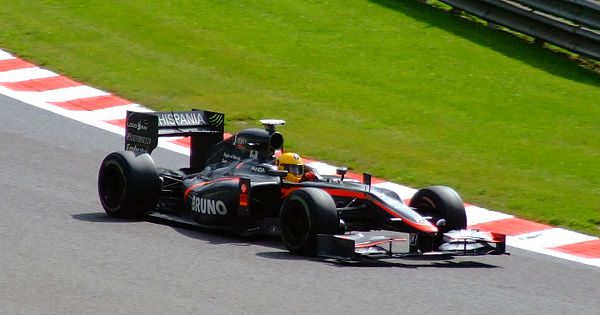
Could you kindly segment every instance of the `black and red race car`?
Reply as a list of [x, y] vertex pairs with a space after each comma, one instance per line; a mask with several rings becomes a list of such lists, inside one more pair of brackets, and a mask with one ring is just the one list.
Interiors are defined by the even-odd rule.
[[[293, 253], [330, 257], [339, 259], [404, 257], [410, 255], [448, 254], [457, 255], [505, 254], [505, 236], [497, 233], [468, 230], [464, 204], [456, 191], [444, 186], [433, 186], [418, 190], [407, 206], [395, 192], [371, 185], [371, 176], [364, 173], [362, 182], [345, 177], [347, 168], [339, 168], [336, 176], [314, 176], [310, 181], [292, 182], [284, 180], [287, 171], [278, 169], [274, 164], [277, 152], [283, 149], [283, 136], [274, 128], [284, 122], [275, 120], [263, 121], [264, 128], [245, 129], [224, 140], [224, 115], [216, 112], [194, 110], [186, 112], [127, 113], [125, 143], [125, 150], [109, 154], [101, 163], [98, 179], [98, 188], [100, 200], [107, 214], [113, 217], [135, 217], [151, 215], [213, 229], [227, 230], [244, 235], [256, 234], [280, 235], [286, 248]], [[157, 167], [150, 154], [162, 136], [191, 136], [190, 167], [172, 170]], [[384, 236], [376, 236], [362, 232], [379, 230], [409, 233], [409, 250], [402, 253], [392, 251], [392, 243], [407, 239]]]

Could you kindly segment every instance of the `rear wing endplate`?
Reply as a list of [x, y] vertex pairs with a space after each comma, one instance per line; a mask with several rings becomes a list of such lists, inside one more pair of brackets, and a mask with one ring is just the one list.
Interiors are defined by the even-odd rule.
[[193, 111], [167, 112], [151, 112], [145, 113], [128, 111], [126, 119], [125, 144], [125, 150], [137, 152], [151, 153], [157, 146], [159, 137], [191, 136], [190, 168], [199, 168], [203, 167], [206, 160], [206, 149], [223, 140], [225, 115], [221, 113], [201, 110], [191, 110]]

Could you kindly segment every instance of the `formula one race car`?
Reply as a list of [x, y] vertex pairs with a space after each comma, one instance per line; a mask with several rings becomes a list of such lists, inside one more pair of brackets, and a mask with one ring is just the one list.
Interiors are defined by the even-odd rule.
[[[371, 185], [371, 176], [364, 173], [362, 181], [345, 178], [347, 168], [339, 168], [336, 177], [313, 174], [310, 179], [302, 181], [287, 181], [288, 175], [292, 170], [276, 166], [277, 156], [283, 149], [283, 136], [274, 129], [285, 122], [277, 120], [262, 121], [265, 128], [252, 128], [243, 130], [224, 140], [224, 114], [194, 110], [186, 112], [127, 113], [125, 143], [125, 151], [111, 153], [103, 160], [99, 171], [98, 186], [100, 200], [107, 214], [113, 217], [135, 217], [151, 215], [213, 229], [227, 230], [244, 235], [259, 234], [280, 235], [286, 248], [292, 253], [330, 257], [339, 259], [404, 257], [408, 255], [442, 254], [459, 255], [505, 254], [505, 236], [500, 234], [468, 230], [464, 205], [458, 194], [450, 188], [443, 186], [432, 186], [419, 190], [407, 205], [392, 191]], [[191, 136], [190, 167], [174, 170], [158, 168], [150, 155], [161, 136]], [[404, 253], [392, 252], [392, 243], [406, 239], [395, 237], [365, 235], [361, 233], [375, 229], [409, 233], [409, 251]]]

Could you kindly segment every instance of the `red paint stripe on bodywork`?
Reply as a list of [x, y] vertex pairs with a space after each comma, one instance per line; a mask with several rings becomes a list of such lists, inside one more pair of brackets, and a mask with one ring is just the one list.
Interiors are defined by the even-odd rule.
[[349, 197], [354, 198], [365, 199], [366, 197], [366, 193], [364, 192], [354, 191], [339, 189], [322, 188], [322, 190], [326, 191], [328, 193], [333, 196], [344, 197]]
[[289, 188], [281, 188], [281, 192], [282, 198], [284, 198], [288, 196], [291, 192], [300, 188], [301, 187], [291, 187]]
[[551, 229], [554, 227], [547, 225], [543, 224], [518, 218], [508, 218], [499, 220], [471, 225], [468, 227], [473, 229], [478, 228], [484, 231], [492, 231], [498, 233], [504, 234], [509, 236], [513, 236], [543, 230]]
[[438, 232], [438, 228], [430, 223], [428, 222], [423, 224], [419, 223], [413, 222], [403, 217], [399, 214], [385, 206], [385, 205], [375, 200], [373, 200], [374, 203], [381, 208], [393, 216], [397, 218], [401, 218], [403, 220], [402, 221], [420, 231], [431, 233], [436, 233]]
[[55, 76], [51, 77], [15, 82], [0, 83], [0, 85], [15, 91], [20, 91], [24, 92], [31, 91], [38, 91], [38, 92], [57, 89], [70, 87], [81, 86], [82, 84], [63, 76]]
[[591, 240], [587, 241], [565, 245], [557, 247], [551, 248], [550, 249], [569, 254], [577, 256], [584, 258], [600, 258], [600, 240]]
[[8, 71], [27, 68], [30, 68], [37, 67], [33, 64], [29, 63], [17, 58], [13, 59], [0, 60], [0, 72]]
[[51, 102], [49, 103], [60, 107], [67, 110], [86, 110], [88, 111], [102, 109], [118, 106], [132, 104], [132, 102], [116, 96], [112, 95], [105, 95], [99, 96], [79, 99], [63, 102]]
[[[373, 200], [373, 204], [374, 203], [378, 206], [383, 209], [394, 217], [397, 218], [401, 218], [401, 216], [397, 213], [386, 207], [386, 206], [379, 202], [375, 200]], [[405, 219], [403, 218], [402, 218], [403, 220]]]
[[185, 191], [184, 196], [184, 201], [187, 197], [188, 193], [192, 190], [197, 187], [202, 186], [213, 183], [223, 181], [229, 180], [238, 182], [239, 180], [239, 178], [235, 177], [227, 177], [225, 178], [215, 179], [215, 180], [203, 182], [196, 184], [190, 187]]
[[364, 248], [378, 245], [386, 243], [404, 241], [408, 240], [404, 238], [393, 238], [395, 239], [390, 239], [378, 241], [374, 242], [366, 243], [355, 244], [355, 248]]

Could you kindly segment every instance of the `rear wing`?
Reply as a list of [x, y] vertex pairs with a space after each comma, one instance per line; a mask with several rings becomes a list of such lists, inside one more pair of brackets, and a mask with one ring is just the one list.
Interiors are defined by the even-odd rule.
[[225, 115], [221, 113], [201, 110], [191, 110], [193, 111], [173, 112], [151, 112], [145, 113], [128, 111], [126, 120], [125, 141], [125, 150], [137, 152], [151, 153], [157, 146], [159, 137], [191, 136], [190, 161], [190, 168], [203, 168], [208, 156], [208, 148], [223, 140]]

